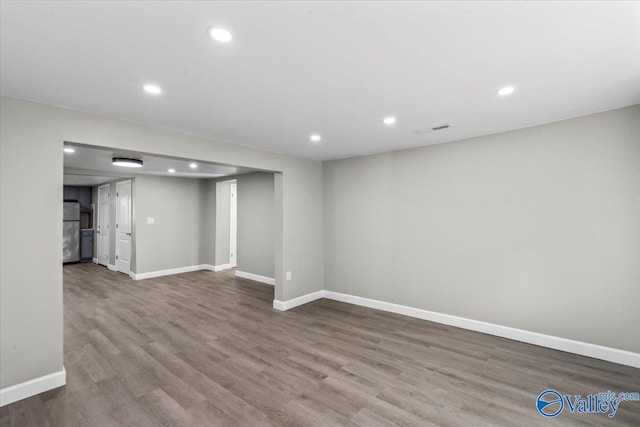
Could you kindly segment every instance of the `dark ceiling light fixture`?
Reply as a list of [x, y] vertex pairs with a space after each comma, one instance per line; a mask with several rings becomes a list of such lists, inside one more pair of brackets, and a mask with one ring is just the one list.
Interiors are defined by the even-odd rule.
[[143, 166], [143, 161], [140, 159], [131, 158], [125, 157], [113, 157], [112, 160], [112, 164], [115, 166], [135, 168], [139, 168]]

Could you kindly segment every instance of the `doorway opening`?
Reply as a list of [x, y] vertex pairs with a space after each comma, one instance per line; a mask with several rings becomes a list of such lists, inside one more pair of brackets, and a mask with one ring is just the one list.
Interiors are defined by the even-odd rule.
[[[276, 276], [282, 274], [282, 228], [278, 226], [282, 219], [282, 199], [282, 179], [275, 178], [281, 173], [238, 166], [95, 146], [65, 141], [65, 146], [72, 146], [75, 151], [65, 156], [64, 177], [73, 175], [82, 179], [101, 178], [92, 185], [93, 227], [95, 231], [93, 262], [124, 273], [137, 280], [201, 270], [220, 271], [226, 269], [237, 269], [229, 275], [274, 285], [274, 297], [279, 294]], [[132, 170], [123, 170], [112, 164], [112, 159], [119, 156], [139, 159], [142, 166]]]
[[[134, 178], [111, 176], [103, 173], [99, 176], [88, 174], [93, 171], [80, 171], [67, 168], [64, 174], [64, 194], [65, 206], [78, 204], [80, 209], [79, 228], [79, 241], [75, 242], [78, 247], [80, 256], [71, 262], [91, 262], [106, 267], [110, 270], [129, 274], [131, 270], [133, 252], [132, 247], [134, 238], [132, 229], [133, 219], [132, 209], [134, 205], [133, 194]], [[129, 242], [124, 241], [116, 234], [122, 229]]]
[[215, 184], [216, 201], [215, 218], [215, 272], [237, 267], [237, 179], [217, 181]]
[[274, 173], [261, 171], [238, 176], [231, 180], [221, 180], [216, 183], [216, 232], [215, 236], [216, 256], [216, 271], [235, 269], [233, 276], [274, 285], [276, 272], [276, 237], [280, 231], [276, 229], [277, 220], [276, 203], [276, 181]]

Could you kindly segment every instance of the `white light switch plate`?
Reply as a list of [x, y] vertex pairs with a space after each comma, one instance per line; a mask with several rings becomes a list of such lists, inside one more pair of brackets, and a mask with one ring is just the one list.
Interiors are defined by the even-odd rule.
[[289, 271], [287, 272], [286, 273], [286, 281], [290, 281], [291, 279], [291, 272]]
[[147, 224], [154, 224], [155, 222], [155, 218], [153, 217], [147, 217]]

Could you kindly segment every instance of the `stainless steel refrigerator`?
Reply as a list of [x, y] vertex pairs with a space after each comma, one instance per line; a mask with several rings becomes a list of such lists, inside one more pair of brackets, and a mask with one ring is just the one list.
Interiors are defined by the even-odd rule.
[[80, 261], [80, 204], [76, 202], [65, 202], [63, 205], [63, 263], [76, 262]]

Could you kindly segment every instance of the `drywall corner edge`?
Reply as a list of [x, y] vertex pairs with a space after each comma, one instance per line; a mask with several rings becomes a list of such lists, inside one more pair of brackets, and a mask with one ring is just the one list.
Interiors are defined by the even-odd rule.
[[291, 309], [308, 303], [324, 297], [325, 291], [321, 290], [298, 297], [290, 300], [285, 301], [275, 300], [274, 298], [273, 304], [273, 308], [282, 311], [286, 311]]

